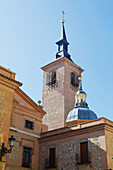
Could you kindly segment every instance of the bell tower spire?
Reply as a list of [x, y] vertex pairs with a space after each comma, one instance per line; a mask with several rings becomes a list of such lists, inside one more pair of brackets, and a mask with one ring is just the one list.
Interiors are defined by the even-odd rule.
[[46, 112], [47, 113], [43, 118], [42, 123], [43, 121], [43, 124], [47, 125], [49, 130], [51, 130], [65, 126], [65, 122], [69, 111], [73, 109], [75, 104], [75, 94], [78, 89], [79, 85], [78, 77], [81, 77], [81, 74], [84, 70], [75, 64], [72, 60], [68, 52], [68, 46], [69, 44], [67, 40], [64, 23], [64, 17], [63, 15], [62, 24], [61, 33], [59, 41], [56, 42], [58, 49], [56, 56], [56, 59], [48, 64], [46, 66], [42, 67], [43, 73], [43, 85], [42, 104], [43, 108]]
[[66, 35], [64, 23], [65, 22], [64, 19], [64, 10], [63, 12], [63, 16], [62, 25], [60, 37], [58, 41], [56, 42], [57, 46], [58, 46], [56, 56], [56, 60], [58, 58], [65, 57], [69, 59], [70, 59], [70, 54], [68, 52], [68, 46], [69, 44], [67, 40]]

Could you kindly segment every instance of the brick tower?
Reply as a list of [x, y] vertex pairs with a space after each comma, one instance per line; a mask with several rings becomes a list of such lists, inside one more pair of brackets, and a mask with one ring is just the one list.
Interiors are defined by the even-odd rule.
[[43, 86], [42, 103], [43, 107], [47, 114], [44, 116], [43, 120], [43, 124], [46, 124], [50, 130], [62, 127], [64, 127], [65, 123], [65, 121], [70, 110], [74, 108], [75, 98], [75, 94], [79, 85], [78, 78], [81, 74], [84, 71], [72, 61], [71, 57], [68, 52], [68, 46], [69, 44], [66, 37], [65, 29], [64, 24], [64, 20], [62, 20], [62, 25], [60, 38], [58, 42], [56, 42], [57, 46], [58, 46], [58, 50], [56, 54], [55, 60], [52, 62], [41, 68], [44, 71], [43, 76]]

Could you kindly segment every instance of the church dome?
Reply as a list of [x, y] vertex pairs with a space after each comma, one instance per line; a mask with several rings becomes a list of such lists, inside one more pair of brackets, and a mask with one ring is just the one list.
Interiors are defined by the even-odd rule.
[[91, 110], [89, 108], [75, 107], [74, 109], [70, 111], [67, 117], [66, 122], [68, 122], [76, 120], [92, 120], [97, 119], [97, 117], [95, 113]]
[[86, 101], [86, 97], [87, 97], [86, 93], [82, 90], [82, 79], [80, 78], [79, 86], [79, 90], [77, 92], [75, 96], [75, 108], [69, 112], [68, 117], [67, 115], [66, 123], [69, 122], [74, 121], [78, 122], [76, 121], [80, 122], [84, 121], [97, 119], [97, 115], [91, 110], [90, 110]]

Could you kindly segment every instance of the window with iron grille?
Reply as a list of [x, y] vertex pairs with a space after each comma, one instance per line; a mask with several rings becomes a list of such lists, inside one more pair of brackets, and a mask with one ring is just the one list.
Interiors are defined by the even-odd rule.
[[46, 85], [50, 86], [51, 87], [55, 86], [56, 82], [56, 71], [52, 71], [54, 72], [47, 73], [46, 76]]
[[25, 128], [27, 128], [33, 130], [34, 128], [34, 122], [33, 122], [29, 120], [25, 120]]
[[73, 87], [77, 88], [79, 85], [79, 80], [78, 79], [81, 75], [82, 74], [78, 74], [74, 72], [71, 72], [71, 75], [70, 82], [72, 86]]
[[55, 84], [56, 82], [56, 72], [54, 72], [56, 71], [52, 72], [51, 76], [51, 80], [52, 84]]

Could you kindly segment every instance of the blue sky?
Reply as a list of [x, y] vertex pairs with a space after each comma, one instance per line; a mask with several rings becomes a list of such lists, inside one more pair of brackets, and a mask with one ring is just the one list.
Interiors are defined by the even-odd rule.
[[113, 120], [113, 111], [112, 109], [113, 93], [113, 28], [113, 0], [44, 0], [4, 0], [0, 2], [0, 57], [1, 65], [12, 70], [17, 73], [15, 78], [23, 83], [22, 90], [28, 94], [36, 102], [42, 98], [42, 82], [43, 74], [40, 68], [48, 63], [52, 61], [56, 53], [57, 49], [55, 42], [57, 41], [60, 35], [62, 13], [59, 11], [65, 10], [66, 13], [65, 18], [65, 25], [67, 36], [67, 38], [70, 43], [69, 47], [69, 51], [75, 63], [82, 67], [85, 71], [83, 74], [83, 87], [87, 94], [88, 95], [87, 100], [90, 107], [99, 117], [105, 117], [109, 119]]

